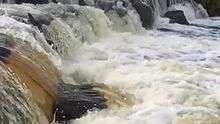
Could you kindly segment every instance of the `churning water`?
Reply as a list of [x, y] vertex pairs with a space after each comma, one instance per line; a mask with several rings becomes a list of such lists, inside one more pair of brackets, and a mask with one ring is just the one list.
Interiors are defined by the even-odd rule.
[[156, 30], [146, 31], [136, 34], [127, 32], [123, 33], [116, 33], [113, 31], [98, 41], [91, 44], [82, 46], [83, 50], [74, 56], [74, 60], [64, 66], [64, 74], [78, 82], [83, 81], [93, 81], [102, 83], [119, 88], [122, 92], [126, 92], [134, 95], [136, 99], [136, 103], [133, 107], [114, 110], [105, 110], [101, 112], [93, 112], [83, 117], [72, 122], [75, 124], [114, 124], [118, 123], [123, 124], [220, 124], [220, 113], [219, 109], [220, 105], [220, 94], [219, 90], [220, 86], [220, 20], [203, 19], [198, 21], [194, 19], [191, 23], [201, 26], [185, 26], [177, 24], [169, 24], [162, 20], [157, 28], [164, 28], [168, 30], [163, 32]]
[[[104, 83], [108, 85], [120, 88], [124, 92], [132, 93], [136, 98], [136, 105], [130, 108], [126, 108], [118, 110], [107, 110], [97, 113], [91, 113], [84, 117], [73, 122], [75, 124], [114, 124], [118, 123], [125, 124], [220, 124], [219, 100], [220, 96], [219, 87], [220, 89], [220, 34], [219, 30], [205, 28], [192, 26], [184, 26], [176, 24], [166, 24], [161, 26], [175, 31], [171, 32], [161, 32], [156, 30], [146, 31], [142, 34], [121, 33], [117, 33], [102, 39], [98, 42], [85, 46], [86, 52], [75, 57], [77, 63], [71, 63], [65, 71], [70, 75], [74, 73], [79, 74], [86, 80], [93, 80]], [[202, 24], [206, 26], [214, 25], [219, 27], [220, 20], [212, 21], [208, 19], [202, 20]]]

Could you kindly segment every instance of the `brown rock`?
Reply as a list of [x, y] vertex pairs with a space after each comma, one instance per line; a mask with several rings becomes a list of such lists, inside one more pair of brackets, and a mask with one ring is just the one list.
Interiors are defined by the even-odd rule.
[[[30, 43], [26, 42], [22, 42], [22, 40], [20, 39], [12, 38], [6, 35], [0, 34], [1, 41], [2, 40], [4, 40], [6, 45], [4, 47], [0, 47], [1, 52], [0, 53], [0, 57], [2, 61], [18, 78], [31, 92], [32, 96], [34, 100], [44, 113], [49, 120], [51, 121], [53, 117], [53, 108], [55, 103], [57, 91], [56, 90], [57, 84], [61, 82], [60, 75], [59, 77], [59, 72], [49, 59], [47, 55], [44, 53], [39, 52], [31, 47]], [[14, 46], [12, 47], [11, 47], [6, 44], [13, 44], [8, 42], [13, 42]]]

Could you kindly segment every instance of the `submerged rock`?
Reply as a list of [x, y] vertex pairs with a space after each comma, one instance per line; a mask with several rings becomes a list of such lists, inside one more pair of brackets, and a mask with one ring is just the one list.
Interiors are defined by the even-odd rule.
[[183, 11], [181, 10], [177, 10], [173, 11], [168, 11], [168, 12], [164, 14], [164, 17], [170, 18], [170, 23], [176, 23], [180, 24], [189, 25], [189, 23], [186, 18], [186, 16], [185, 16]]

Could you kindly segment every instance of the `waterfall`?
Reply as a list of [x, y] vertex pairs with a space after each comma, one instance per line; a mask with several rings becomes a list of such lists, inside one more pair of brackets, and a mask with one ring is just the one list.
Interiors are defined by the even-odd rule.
[[90, 44], [91, 43], [98, 42], [99, 38], [111, 34], [110, 25], [109, 19], [106, 16], [103, 11], [95, 8], [89, 7], [79, 7], [78, 5], [74, 5], [68, 6], [60, 5], [48, 4], [48, 5], [40, 7], [40, 9], [44, 12], [48, 12], [52, 14], [56, 17], [62, 19], [54, 19], [48, 27], [49, 36], [54, 42], [55, 47], [59, 49], [57, 51], [60, 55], [64, 57], [70, 55], [69, 53], [74, 54], [77, 49], [82, 43], [86, 43]]
[[[62, 83], [60, 72], [56, 65], [60, 65], [60, 58], [71, 62], [75, 55], [78, 55], [81, 47], [87, 44], [88, 45], [99, 42], [99, 39], [112, 34], [110, 21], [102, 10], [90, 7], [81, 7], [77, 5], [71, 5], [67, 6], [56, 4], [52, 4], [35, 6], [28, 4], [21, 5], [7, 4], [2, 4], [0, 7], [0, 34], [6, 37], [5, 41], [1, 36], [0, 47], [0, 63], [2, 63], [12, 70], [12, 73], [17, 74], [15, 78], [21, 81], [10, 83], [25, 84], [20, 87], [28, 89], [30, 96], [28, 97], [20, 91], [13, 92], [12, 94], [17, 94], [20, 92], [21, 96], [15, 96], [23, 102], [27, 102], [28, 105], [24, 108], [20, 107], [24, 111], [20, 112], [19, 110], [20, 102], [18, 107], [14, 107], [14, 111], [18, 111], [20, 115], [27, 120], [20, 120], [16, 113], [10, 120], [10, 115], [5, 112], [0, 114], [0, 116], [11, 123], [15, 123], [17, 121], [25, 124], [30, 122], [37, 123], [46, 118], [51, 121], [51, 117], [53, 110], [54, 98], [56, 94], [56, 88], [57, 83]], [[7, 51], [12, 54], [9, 58], [5, 58], [3, 50]], [[13, 101], [5, 101], [5, 103], [9, 109]], [[31, 23], [38, 21], [41, 22], [37, 25]], [[124, 105], [119, 99], [117, 104]], [[11, 97], [11, 94], [7, 94], [3, 97]], [[110, 91], [101, 90], [105, 93]], [[5, 11], [7, 11], [7, 16], [5, 16]], [[0, 85], [7, 86], [6, 84], [0, 84]], [[6, 75], [0, 75], [4, 78]], [[27, 99], [33, 101], [24, 101]], [[0, 90], [0, 94], [4, 92]], [[12, 113], [10, 109], [10, 114]], [[32, 110], [25, 110], [30, 109]]]

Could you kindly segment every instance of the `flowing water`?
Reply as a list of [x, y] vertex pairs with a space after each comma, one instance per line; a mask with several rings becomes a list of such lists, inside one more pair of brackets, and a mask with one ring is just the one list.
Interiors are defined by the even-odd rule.
[[[67, 5], [67, 7], [61, 4], [57, 5], [53, 4], [39, 6], [37, 7], [27, 4], [22, 6], [14, 5], [0, 5], [0, 11], [1, 15], [0, 20], [1, 33], [31, 42], [30, 47], [49, 56], [50, 60], [61, 70], [62, 80], [67, 83], [76, 84], [81, 84], [91, 82], [103, 83], [111, 87], [118, 88], [121, 92], [133, 95], [133, 101], [136, 105], [123, 108], [115, 108], [103, 110], [99, 112], [91, 112], [79, 119], [72, 120], [72, 124], [114, 124], [118, 123], [125, 124], [220, 124], [220, 93], [219, 91], [220, 85], [220, 18], [214, 18], [198, 19], [199, 17], [194, 14], [189, 14], [188, 18], [190, 25], [169, 24], [167, 20], [158, 17], [155, 25], [155, 29], [148, 31], [140, 27], [141, 23], [137, 14], [132, 10], [123, 18], [117, 17], [113, 11], [105, 14], [102, 10], [91, 7], [80, 7], [76, 5]], [[30, 24], [24, 24], [26, 20], [25, 16], [30, 11], [37, 16], [39, 14], [52, 13], [54, 18], [46, 28], [49, 33], [46, 38], [35, 27], [31, 27]], [[21, 105], [23, 116], [28, 117], [24, 122], [28, 123], [33, 118], [40, 118], [38, 111], [29, 110]], [[179, 4], [168, 9], [178, 8], [196, 13], [195, 9]], [[161, 9], [167, 8], [167, 3], [155, 0], [153, 5]], [[44, 45], [47, 38], [54, 40], [53, 46]], [[169, 0], [169, 4], [182, 3], [182, 0], [173, 1]], [[27, 56], [32, 60], [34, 55], [26, 53], [25, 49], [23, 54]], [[22, 98], [15, 100], [25, 102], [27, 98]], [[36, 63], [40, 65], [43, 63], [36, 58]], [[160, 10], [156, 10], [160, 13], [165, 13]], [[21, 94], [22, 88], [21, 91], [13, 91]], [[47, 59], [41, 61], [48, 63]], [[12, 118], [12, 123], [17, 119]], [[44, 70], [51, 70], [52, 67]], [[15, 107], [19, 108], [20, 103]], [[49, 64], [44, 67], [50, 67]], [[51, 75], [57, 76], [51, 72]], [[186, 10], [184, 7], [190, 8]], [[20, 13], [16, 10], [21, 10]], [[6, 116], [13, 117], [11, 115]]]
[[[100, 124], [104, 123], [109, 124], [119, 123], [126, 124], [208, 124], [219, 124], [220, 122], [219, 100], [220, 96], [219, 92], [220, 84], [220, 34], [219, 30], [192, 26], [184, 26], [176, 24], [165, 24], [159, 26], [177, 30], [177, 32], [162, 32], [155, 30], [151, 31], [147, 31], [142, 34], [135, 35], [131, 33], [117, 33], [102, 39], [98, 43], [94, 43], [86, 47], [83, 53], [75, 57], [78, 62], [67, 65], [65, 69], [68, 75], [75, 77], [76, 74], [83, 76], [84, 79], [89, 80], [93, 80], [104, 83], [108, 85], [120, 88], [123, 92], [127, 92], [135, 95], [137, 104], [134, 107], [117, 110], [106, 110], [99, 113], [91, 113], [84, 117], [73, 122], [75, 124]], [[204, 25], [215, 24], [219, 27], [220, 21], [211, 21], [208, 19], [203, 22]]]
[[101, 112], [92, 112], [85, 116], [72, 122], [75, 124], [113, 124], [117, 123], [126, 124], [220, 124], [219, 100], [220, 96], [218, 89], [220, 88], [220, 33], [219, 28], [220, 24], [220, 20], [213, 21], [209, 19], [196, 20], [195, 16], [190, 23], [201, 26], [185, 26], [177, 24], [169, 24], [164, 20], [159, 20], [158, 28], [164, 28], [172, 30], [166, 32], [156, 30], [146, 31], [136, 34], [130, 32], [116, 33], [113, 31], [104, 38], [100, 38], [98, 42], [82, 46], [83, 50], [79, 51], [79, 54], [74, 56], [74, 61], [65, 63], [64, 69], [64, 75], [67, 76], [67, 81], [73, 79], [77, 82], [88, 82], [92, 81], [104, 83], [107, 85], [119, 88], [122, 92], [126, 92], [134, 95], [136, 99], [136, 104], [132, 107], [113, 110], [105, 110]]

